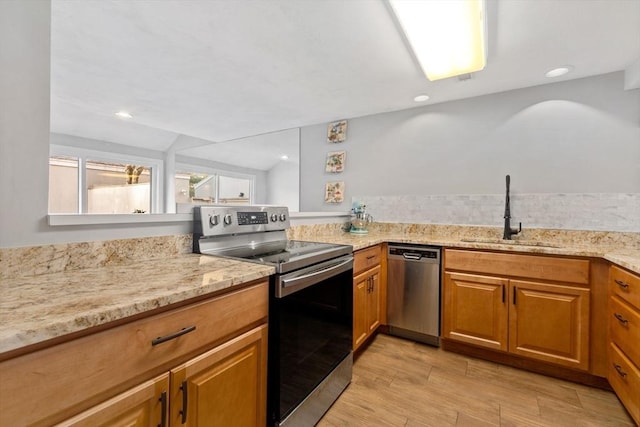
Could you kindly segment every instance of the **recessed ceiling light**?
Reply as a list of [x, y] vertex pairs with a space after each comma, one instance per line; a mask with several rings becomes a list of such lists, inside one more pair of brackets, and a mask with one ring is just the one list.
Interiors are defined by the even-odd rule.
[[115, 115], [119, 117], [129, 119], [133, 117], [129, 112], [124, 111], [120, 111], [115, 113]]
[[414, 98], [415, 103], [416, 102], [424, 102], [430, 99], [428, 95], [419, 95]]
[[560, 67], [550, 70], [544, 74], [546, 75], [545, 76], [550, 78], [557, 77], [564, 75], [571, 71], [571, 67], [569, 66], [562, 66], [564, 67]]
[[282, 155], [279, 157], [283, 160], [287, 160], [290, 158], [286, 155]]

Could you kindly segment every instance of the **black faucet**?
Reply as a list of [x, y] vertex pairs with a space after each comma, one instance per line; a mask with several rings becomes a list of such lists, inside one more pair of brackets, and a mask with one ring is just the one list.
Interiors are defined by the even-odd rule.
[[510, 208], [510, 198], [509, 194], [510, 188], [510, 176], [506, 174], [506, 192], [505, 209], [504, 220], [505, 218], [503, 238], [505, 240], [511, 240], [511, 237], [521, 232], [522, 231], [521, 222], [519, 224], [519, 228], [517, 229], [511, 228], [510, 221], [511, 217]]

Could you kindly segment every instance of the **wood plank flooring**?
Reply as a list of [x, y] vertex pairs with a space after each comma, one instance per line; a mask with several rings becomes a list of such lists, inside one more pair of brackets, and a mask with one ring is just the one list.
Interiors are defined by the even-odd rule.
[[527, 426], [540, 427], [557, 426], [614, 427], [635, 425], [617, 398], [613, 393], [464, 356], [379, 333], [354, 363], [353, 381], [318, 424], [319, 427], [396, 426], [412, 427], [435, 426]]

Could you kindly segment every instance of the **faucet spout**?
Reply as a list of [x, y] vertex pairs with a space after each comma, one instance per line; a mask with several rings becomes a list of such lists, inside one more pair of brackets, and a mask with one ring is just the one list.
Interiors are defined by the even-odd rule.
[[506, 187], [505, 210], [504, 219], [505, 221], [504, 225], [503, 240], [511, 240], [511, 237], [521, 232], [522, 230], [521, 223], [520, 221], [518, 229], [511, 228], [510, 222], [511, 218], [510, 207], [510, 194], [509, 196], [510, 188], [510, 175], [506, 175]]

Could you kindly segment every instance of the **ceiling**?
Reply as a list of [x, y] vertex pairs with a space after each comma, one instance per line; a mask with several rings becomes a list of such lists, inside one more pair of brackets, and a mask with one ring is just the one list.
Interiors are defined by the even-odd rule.
[[[401, 36], [384, 0], [167, 0], [108, 1], [52, 0], [51, 131], [163, 151], [169, 149], [179, 135], [219, 142], [291, 128], [436, 103], [611, 72], [625, 69], [640, 57], [640, 0], [488, 0], [488, 60], [486, 68], [465, 82], [454, 78], [431, 82], [425, 78]], [[545, 78], [545, 71], [563, 65], [572, 65], [573, 72], [555, 79]], [[130, 111], [134, 118], [125, 121], [113, 115], [120, 110]], [[412, 99], [420, 93], [431, 96], [428, 102], [417, 105]]]

